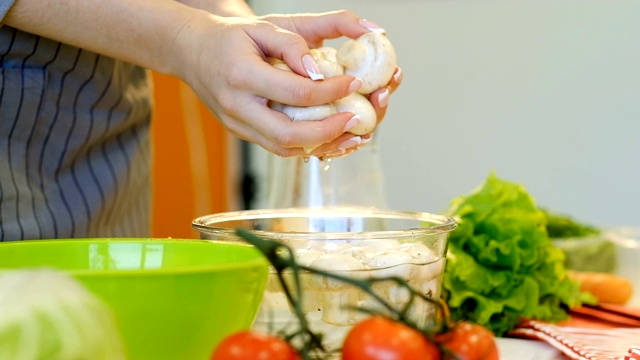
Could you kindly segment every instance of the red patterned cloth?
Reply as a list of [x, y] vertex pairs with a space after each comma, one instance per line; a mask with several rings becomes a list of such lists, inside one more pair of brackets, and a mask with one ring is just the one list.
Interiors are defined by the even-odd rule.
[[624, 360], [640, 360], [640, 348], [634, 347], [632, 348], [630, 348], [627, 354], [624, 358]]
[[524, 338], [541, 340], [546, 342], [560, 351], [570, 359], [581, 360], [611, 360], [636, 359], [640, 360], [640, 356], [634, 357], [629, 357], [630, 349], [640, 347], [640, 328], [587, 328], [564, 326], [535, 321], [527, 321], [520, 324], [516, 329], [509, 333], [510, 337]]

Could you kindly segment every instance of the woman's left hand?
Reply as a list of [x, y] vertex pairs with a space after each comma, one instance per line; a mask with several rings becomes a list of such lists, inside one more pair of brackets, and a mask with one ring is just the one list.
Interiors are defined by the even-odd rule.
[[[354, 39], [370, 31], [382, 32], [385, 30], [374, 22], [361, 18], [349, 11], [343, 10], [316, 14], [305, 14], [283, 15], [277, 14], [258, 17], [259, 19], [273, 23], [279, 27], [298, 34], [304, 38], [310, 48], [317, 48], [323, 46], [324, 41], [328, 39], [334, 39], [345, 36]], [[387, 85], [377, 90], [369, 95], [369, 100], [373, 105], [377, 115], [378, 123], [382, 121], [385, 115], [389, 101], [389, 97], [399, 86], [403, 78], [402, 70], [397, 66], [393, 76]]]

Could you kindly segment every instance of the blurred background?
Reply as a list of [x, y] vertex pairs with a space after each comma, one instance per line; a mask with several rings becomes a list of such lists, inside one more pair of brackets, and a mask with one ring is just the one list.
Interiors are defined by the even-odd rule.
[[[250, 2], [257, 14], [311, 12], [348, 9], [383, 26], [396, 47], [399, 63], [405, 73], [402, 85], [392, 97], [385, 121], [377, 130], [385, 193], [390, 207], [395, 209], [444, 212], [453, 198], [466, 194], [482, 183], [492, 170], [503, 179], [523, 184], [541, 206], [601, 226], [640, 225], [640, 42], [639, 1], [565, 0], [344, 0], [255, 0]], [[265, 197], [266, 151], [252, 145], [248, 172], [255, 177], [255, 193], [250, 207], [261, 207]]]
[[[249, 2], [258, 14], [312, 12], [348, 9], [383, 26], [394, 44], [405, 76], [401, 87], [392, 95], [388, 114], [376, 133], [388, 206], [398, 210], [415, 210], [442, 213], [454, 197], [469, 193], [493, 171], [503, 179], [523, 184], [541, 206], [599, 226], [640, 226], [640, 20], [640, 1], [634, 0], [321, 0], [254, 0]], [[155, 137], [154, 236], [192, 237], [191, 220], [205, 214], [265, 206], [268, 155], [264, 149], [239, 141], [227, 133], [185, 84], [172, 77], [154, 74], [156, 89]]]

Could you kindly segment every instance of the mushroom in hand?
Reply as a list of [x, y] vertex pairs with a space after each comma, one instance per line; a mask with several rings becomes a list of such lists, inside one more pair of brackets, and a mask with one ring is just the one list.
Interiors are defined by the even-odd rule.
[[[377, 127], [377, 117], [375, 109], [366, 96], [389, 83], [396, 68], [396, 52], [387, 36], [383, 33], [369, 32], [356, 39], [350, 39], [336, 48], [326, 46], [310, 50], [325, 78], [344, 74], [351, 75], [361, 80], [363, 84], [359, 91], [332, 103], [306, 107], [300, 107], [277, 103], [270, 103], [271, 108], [283, 112], [293, 120], [303, 120], [307, 121], [320, 120], [339, 112], [351, 112], [360, 119], [360, 123], [348, 131], [356, 135], [364, 135], [372, 132]], [[275, 60], [271, 64], [279, 69], [291, 71], [282, 60]]]

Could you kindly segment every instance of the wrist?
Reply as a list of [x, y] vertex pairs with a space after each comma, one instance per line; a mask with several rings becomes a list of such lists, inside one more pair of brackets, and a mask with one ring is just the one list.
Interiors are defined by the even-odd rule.
[[220, 22], [218, 17], [206, 11], [197, 9], [190, 8], [187, 16], [182, 17], [180, 23], [176, 25], [173, 33], [163, 50], [163, 58], [168, 60], [165, 64], [165, 72], [189, 82], [189, 75], [198, 64], [202, 52], [206, 45], [204, 42], [212, 38], [212, 34], [207, 32], [213, 26], [217, 26]]
[[244, 0], [177, 0], [180, 2], [191, 7], [204, 10], [216, 15], [226, 17], [241, 17], [250, 18], [255, 15], [249, 5]]

